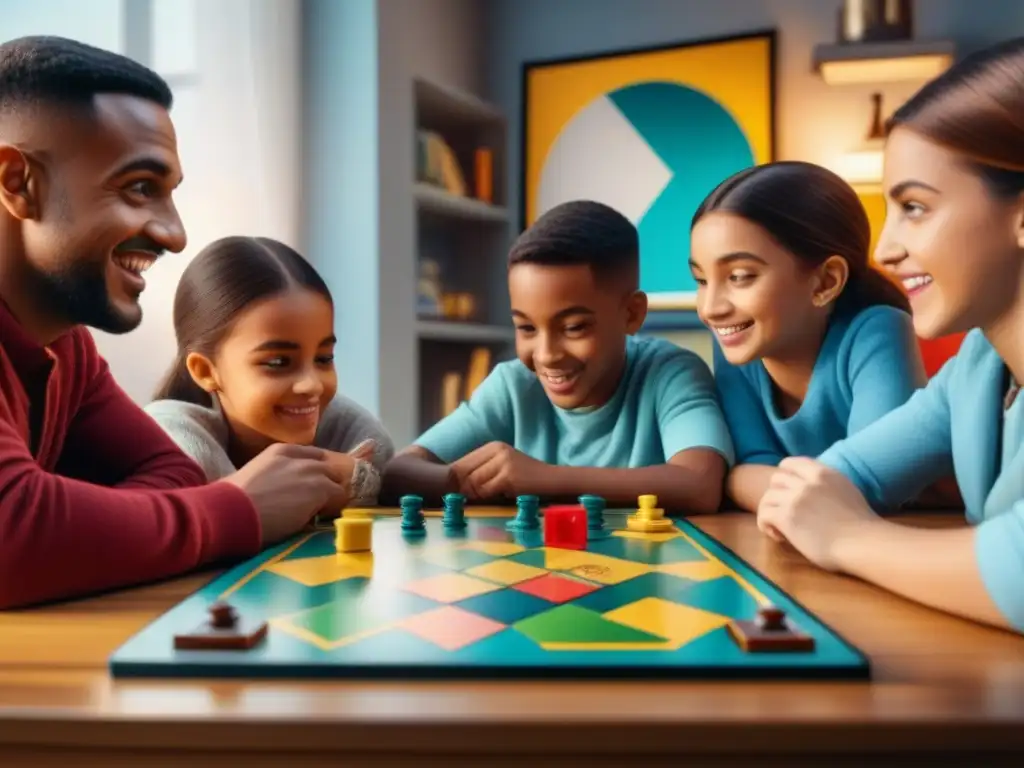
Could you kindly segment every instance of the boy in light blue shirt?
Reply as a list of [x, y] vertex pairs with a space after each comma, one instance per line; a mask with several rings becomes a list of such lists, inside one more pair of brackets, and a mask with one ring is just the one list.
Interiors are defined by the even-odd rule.
[[416, 493], [434, 501], [446, 492], [459, 491], [473, 501], [511, 499], [525, 493], [551, 499], [597, 494], [612, 504], [635, 506], [638, 495], [655, 494], [667, 510], [684, 513], [715, 512], [720, 506], [724, 476], [733, 459], [732, 441], [717, 399], [712, 373], [700, 356], [660, 339], [635, 337], [646, 317], [647, 297], [639, 289], [639, 238], [635, 227], [619, 213], [600, 203], [581, 201], [562, 204], [544, 215], [516, 241], [509, 254], [508, 277], [518, 359], [498, 364], [466, 403], [435, 425], [391, 462], [384, 479], [384, 496]]

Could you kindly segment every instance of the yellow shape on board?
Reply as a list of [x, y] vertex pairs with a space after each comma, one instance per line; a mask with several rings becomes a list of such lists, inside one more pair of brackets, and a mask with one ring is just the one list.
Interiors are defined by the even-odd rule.
[[648, 633], [668, 638], [673, 642], [675, 648], [680, 648], [695, 639], [724, 626], [731, 620], [727, 617], [656, 597], [648, 597], [603, 614], [604, 618]]
[[475, 576], [505, 585], [518, 583], [549, 573], [544, 569], [507, 560], [498, 560], [465, 570], [466, 575]]
[[644, 574], [651, 572], [652, 568], [649, 564], [627, 561], [593, 552], [552, 548], [541, 548], [545, 555], [545, 567], [549, 570], [564, 571], [596, 583], [606, 584], [617, 584]]
[[369, 552], [341, 553], [316, 557], [285, 560], [269, 566], [266, 570], [309, 587], [315, 587], [355, 577], [370, 578], [373, 574], [373, 554]]

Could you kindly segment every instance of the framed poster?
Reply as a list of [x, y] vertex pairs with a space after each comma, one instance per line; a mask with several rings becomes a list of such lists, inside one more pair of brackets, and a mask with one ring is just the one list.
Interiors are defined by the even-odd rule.
[[554, 206], [573, 199], [593, 199], [617, 209], [637, 226], [641, 243], [641, 289], [649, 294], [652, 310], [693, 310], [696, 290], [688, 265], [690, 220], [698, 205], [716, 185], [738, 170], [775, 159], [775, 72], [776, 32], [772, 30], [730, 37], [569, 59], [525, 63], [523, 70], [521, 205], [523, 228]]

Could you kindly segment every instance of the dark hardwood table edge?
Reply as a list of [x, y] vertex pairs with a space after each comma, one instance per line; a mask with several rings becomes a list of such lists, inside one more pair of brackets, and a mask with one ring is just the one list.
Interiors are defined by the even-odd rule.
[[421, 753], [500, 755], [573, 754], [688, 754], [697, 755], [810, 754], [899, 752], [909, 754], [954, 750], [998, 754], [1024, 754], [1024, 712], [1019, 719], [956, 721], [937, 719], [818, 721], [807, 719], [745, 721], [741, 720], [636, 722], [630, 721], [497, 719], [489, 721], [429, 719], [417, 722], [396, 720], [274, 719], [249, 716], [245, 718], [200, 718], [175, 716], [83, 717], [77, 712], [9, 710], [0, 710], [0, 748], [33, 746], [144, 750], [182, 747], [257, 752], [283, 748], [301, 752], [333, 751], [390, 754], [407, 753], [412, 746]]

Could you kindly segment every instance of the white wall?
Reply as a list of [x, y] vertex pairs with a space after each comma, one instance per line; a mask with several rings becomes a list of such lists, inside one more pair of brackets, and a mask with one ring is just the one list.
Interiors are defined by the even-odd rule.
[[30, 0], [0, 0], [0, 38], [5, 40], [30, 34], [55, 34], [131, 55], [167, 77], [175, 92], [174, 118], [185, 178], [176, 198], [190, 241], [184, 254], [166, 256], [147, 275], [148, 286], [142, 298], [145, 319], [138, 330], [118, 337], [96, 332], [97, 343], [121, 385], [140, 403], [145, 403], [175, 354], [171, 311], [175, 288], [184, 266], [201, 248], [216, 238], [233, 234], [268, 235], [301, 249], [299, 213], [301, 205], [301, 112], [300, 3], [296, 0]]
[[122, 52], [124, 37], [124, 10], [125, 0], [14, 0], [0, 0], [0, 40], [5, 41], [29, 35], [53, 35], [70, 38], [110, 50]]

